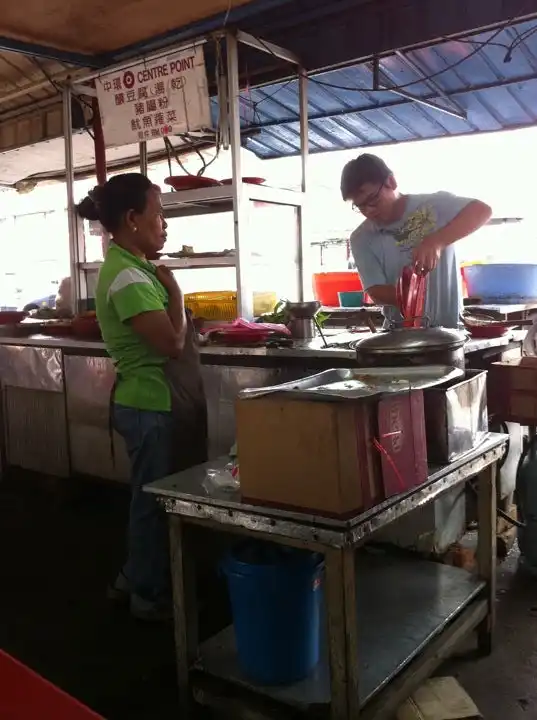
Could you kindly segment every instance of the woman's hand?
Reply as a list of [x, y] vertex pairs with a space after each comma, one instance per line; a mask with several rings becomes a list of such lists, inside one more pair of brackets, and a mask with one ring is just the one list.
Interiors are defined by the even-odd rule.
[[161, 283], [170, 295], [178, 295], [176, 294], [182, 295], [182, 292], [171, 270], [167, 267], [163, 265], [159, 265], [156, 269], [156, 277]]
[[440, 240], [433, 234], [425, 237], [417, 247], [413, 250], [413, 259], [414, 269], [417, 274], [426, 275], [436, 268], [444, 248]]

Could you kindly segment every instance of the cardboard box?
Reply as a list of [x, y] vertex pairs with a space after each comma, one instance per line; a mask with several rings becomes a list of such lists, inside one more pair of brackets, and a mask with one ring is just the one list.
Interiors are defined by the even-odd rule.
[[482, 717], [477, 707], [455, 678], [450, 677], [432, 678], [422, 685], [399, 709], [396, 716], [396, 720], [478, 720]]
[[318, 401], [297, 399], [284, 393], [263, 396], [253, 399], [238, 399], [236, 411], [238, 456], [242, 496], [251, 502], [312, 511], [319, 514], [342, 517], [350, 516], [376, 505], [386, 497], [424, 482], [427, 477], [425, 430], [423, 415], [423, 397], [421, 392], [366, 400]]
[[531, 357], [526, 357], [508, 362], [498, 362], [492, 364], [489, 371], [487, 388], [489, 411], [490, 415], [494, 415], [499, 420], [516, 422], [522, 425], [533, 425], [537, 423], [537, 358]]

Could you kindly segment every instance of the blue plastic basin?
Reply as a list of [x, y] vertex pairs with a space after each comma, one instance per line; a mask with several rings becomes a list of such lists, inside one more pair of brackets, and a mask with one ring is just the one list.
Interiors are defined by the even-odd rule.
[[291, 684], [307, 677], [319, 662], [322, 560], [318, 554], [264, 544], [246, 544], [228, 556], [222, 567], [226, 576], [231, 603], [239, 665], [243, 674], [257, 684], [268, 686]]
[[537, 299], [537, 264], [478, 264], [464, 267], [463, 271], [469, 297], [478, 297], [484, 302], [518, 303], [518, 302]]

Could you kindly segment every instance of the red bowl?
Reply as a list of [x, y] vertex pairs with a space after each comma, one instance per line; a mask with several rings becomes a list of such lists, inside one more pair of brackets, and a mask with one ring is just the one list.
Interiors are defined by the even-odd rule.
[[470, 325], [466, 325], [467, 330], [469, 331], [472, 338], [479, 339], [492, 339], [504, 336], [510, 329], [502, 326], [497, 326], [492, 324], [490, 325], [484, 325], [480, 326]]
[[[242, 182], [248, 184], [261, 185], [265, 183], [265, 178], [255, 177], [242, 177]], [[231, 185], [234, 179], [230, 178], [221, 181], [221, 184], [226, 185]]]
[[19, 323], [27, 317], [27, 313], [20, 311], [0, 311], [0, 325], [15, 325]]
[[220, 182], [214, 179], [203, 176], [196, 176], [184, 175], [182, 176], [170, 176], [163, 181], [170, 186], [176, 191], [191, 190], [217, 186], [221, 184]]

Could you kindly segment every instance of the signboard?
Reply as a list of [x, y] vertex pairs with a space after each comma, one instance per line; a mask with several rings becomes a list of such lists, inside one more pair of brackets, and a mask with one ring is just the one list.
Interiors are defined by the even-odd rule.
[[139, 64], [127, 69], [102, 75], [96, 81], [96, 86], [106, 146], [117, 146], [141, 142], [177, 133], [183, 133], [211, 126], [210, 106], [203, 48], [198, 46], [155, 61]]

